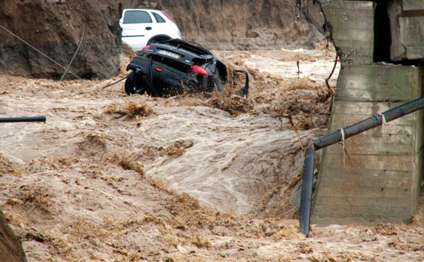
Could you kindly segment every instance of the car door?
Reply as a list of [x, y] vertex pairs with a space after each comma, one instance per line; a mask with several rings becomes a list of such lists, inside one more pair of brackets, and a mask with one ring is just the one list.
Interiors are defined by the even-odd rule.
[[151, 14], [153, 16], [155, 24], [154, 33], [156, 35], [165, 35], [172, 36], [172, 34], [170, 31], [170, 26], [167, 22], [163, 16], [163, 15], [158, 12], [152, 11]]

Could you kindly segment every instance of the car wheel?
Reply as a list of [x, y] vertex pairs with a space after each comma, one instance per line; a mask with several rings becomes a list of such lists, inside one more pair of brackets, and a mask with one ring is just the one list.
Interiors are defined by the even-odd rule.
[[128, 76], [125, 83], [125, 93], [128, 95], [140, 94], [144, 94], [145, 90], [141, 82], [141, 81], [137, 75], [133, 70]]
[[125, 83], [125, 93], [128, 95], [132, 95], [136, 93], [135, 77], [135, 73], [133, 72], [131, 72], [128, 76]]

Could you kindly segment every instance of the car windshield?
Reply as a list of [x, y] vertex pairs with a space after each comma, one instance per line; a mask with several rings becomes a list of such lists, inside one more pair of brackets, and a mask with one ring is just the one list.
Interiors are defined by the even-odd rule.
[[159, 55], [152, 55], [152, 59], [169, 67], [186, 73], [191, 69], [191, 66], [175, 60], [176, 59], [169, 58]]
[[152, 23], [152, 19], [148, 12], [142, 11], [126, 11], [124, 16], [124, 20], [123, 23], [126, 24], [135, 24]]

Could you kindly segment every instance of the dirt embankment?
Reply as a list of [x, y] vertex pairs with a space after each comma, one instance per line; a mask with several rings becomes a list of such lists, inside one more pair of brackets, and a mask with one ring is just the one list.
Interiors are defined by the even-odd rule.
[[[119, 70], [119, 57], [121, 50], [118, 22], [119, 16], [119, 4], [111, 0], [103, 1], [85, 1], [37, 0], [25, 1], [3, 0], [0, 4], [0, 26], [12, 31], [62, 65], [68, 65], [78, 47], [80, 40], [82, 41], [79, 52], [74, 61], [71, 71], [82, 78], [108, 78], [116, 75]], [[57, 78], [63, 74], [64, 69], [30, 48], [0, 27], [0, 72], [27, 76]]]
[[[137, 7], [141, 8], [148, 7], [168, 10], [173, 13], [186, 38], [196, 41], [210, 48], [219, 49], [250, 49], [283, 47], [313, 46], [322, 37], [306, 19], [305, 14], [310, 14], [315, 17], [319, 17], [319, 6], [317, 1], [307, 0], [298, 1], [290, 0], [234, 0], [230, 1], [190, 0], [180, 0], [177, 5], [174, 0], [127, 0], [122, 1], [125, 7]], [[300, 8], [297, 2], [301, 3]]]

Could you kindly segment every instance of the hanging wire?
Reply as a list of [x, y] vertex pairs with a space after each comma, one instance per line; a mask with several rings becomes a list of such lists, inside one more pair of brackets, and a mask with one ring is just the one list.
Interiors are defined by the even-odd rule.
[[117, 84], [127, 79], [129, 75], [129, 74], [124, 77], [117, 80], [102, 87], [101, 88], [101, 89], [105, 89], [109, 87]]
[[[7, 28], [2, 25], [0, 25], [0, 28], [6, 32], [13, 36], [26, 45], [56, 65], [61, 68], [65, 70], [65, 72], [67, 71], [67, 67], [66, 67], [55, 60], [37, 48], [19, 36]], [[70, 71], [68, 73], [79, 79], [81, 79], [79, 76]]]
[[79, 52], [85, 37], [85, 27], [84, 29], [76, 50], [67, 67], [65, 71], [61, 77], [60, 80], [63, 81], [67, 73], [69, 72], [70, 68]]

